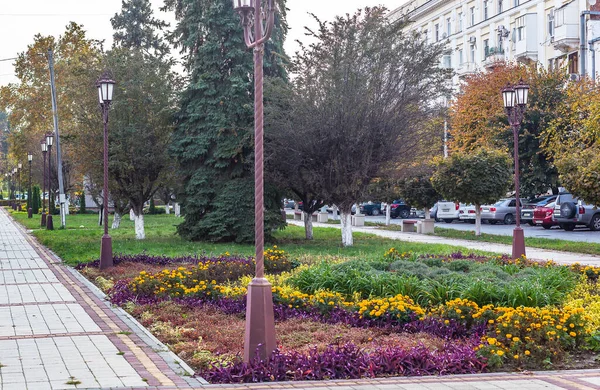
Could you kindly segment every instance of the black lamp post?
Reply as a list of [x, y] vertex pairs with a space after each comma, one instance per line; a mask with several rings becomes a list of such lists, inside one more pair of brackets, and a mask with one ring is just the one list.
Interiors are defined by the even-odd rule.
[[28, 214], [28, 218], [32, 218], [32, 210], [31, 205], [32, 199], [31, 201], [32, 196], [31, 181], [31, 168], [32, 164], [33, 156], [31, 152], [28, 152], [27, 159], [28, 159], [29, 169], [29, 177], [28, 184], [29, 182], [28, 191], [27, 205], [28, 204], [27, 210]]
[[48, 181], [48, 194], [49, 192], [48, 201], [48, 214], [46, 218], [46, 226], [47, 230], [53, 230], [53, 221], [52, 212], [53, 208], [51, 203], [53, 202], [52, 191], [52, 185], [51, 174], [52, 170], [51, 165], [51, 151], [53, 144], [54, 138], [52, 133], [48, 133], [46, 136], [46, 143], [48, 150], [48, 173], [47, 177]]
[[520, 224], [521, 208], [519, 170], [518, 145], [518, 136], [528, 101], [528, 96], [529, 86], [521, 80], [515, 86], [507, 85], [502, 91], [504, 106], [509, 122], [513, 130], [514, 154], [514, 173], [516, 206], [516, 226], [513, 231], [512, 259], [516, 259], [526, 255], [523, 229]]
[[99, 268], [102, 269], [108, 268], [113, 266], [112, 247], [112, 241], [108, 231], [108, 209], [109, 205], [108, 198], [108, 112], [112, 101], [115, 82], [106, 71], [97, 82], [98, 94], [99, 102], [102, 114], [104, 129], [104, 176], [103, 199], [103, 216], [104, 234], [101, 241], [101, 252]]
[[46, 155], [48, 150], [45, 138], [44, 140], [41, 141], [41, 148], [43, 156], [43, 178], [42, 201], [42, 209], [41, 222], [41, 226], [44, 227], [46, 226], [46, 209], [45, 205], [46, 179]]
[[[18, 184], [19, 200], [22, 201], [23, 197], [22, 187], [21, 176], [22, 167], [22, 163], [19, 162], [17, 166], [18, 180]], [[21, 204], [22, 203], [19, 203], [19, 207]]]

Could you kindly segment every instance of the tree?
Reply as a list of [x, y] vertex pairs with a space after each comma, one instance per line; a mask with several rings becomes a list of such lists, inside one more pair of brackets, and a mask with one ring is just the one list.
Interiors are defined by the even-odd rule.
[[[246, 48], [239, 17], [233, 10], [231, 1], [215, 0], [198, 1], [186, 0], [166, 0], [165, 8], [175, 10], [178, 23], [172, 36], [172, 42], [182, 50], [186, 67], [190, 75], [190, 82], [181, 97], [181, 108], [176, 117], [176, 123], [171, 150], [180, 167], [183, 183], [178, 199], [185, 211], [185, 219], [178, 227], [178, 233], [187, 239], [198, 240], [246, 242], [254, 242], [253, 117], [253, 90], [252, 85], [253, 64], [252, 51]], [[286, 77], [286, 72], [282, 64], [284, 56], [282, 45], [287, 29], [285, 22], [285, 0], [280, 0], [273, 35], [265, 47], [265, 77]], [[279, 193], [274, 191], [267, 185], [265, 189], [265, 237], [269, 238], [272, 230], [285, 224], [281, 217]]]
[[453, 102], [450, 109], [450, 138], [449, 145], [450, 151], [472, 151], [483, 147], [513, 150], [513, 134], [504, 112], [501, 95], [501, 90], [509, 83], [514, 84], [522, 78], [530, 85], [529, 102], [519, 137], [520, 178], [522, 192], [530, 196], [546, 192], [551, 188], [556, 194], [559, 185], [558, 174], [551, 155], [541, 145], [544, 141], [544, 134], [550, 123], [556, 116], [557, 108], [565, 98], [564, 86], [566, 81], [566, 73], [560, 69], [548, 71], [534, 66], [526, 67], [522, 65], [507, 63], [496, 67], [491, 71], [478, 73], [468, 78], [457, 97]]
[[544, 147], [555, 159], [562, 184], [571, 192], [591, 204], [600, 205], [600, 156], [600, 90], [589, 81], [581, 81], [581, 82], [569, 84], [565, 90], [566, 98], [560, 106], [555, 117], [547, 131]]
[[40, 189], [37, 185], [33, 187], [33, 192], [31, 206], [33, 214], [38, 214], [41, 206]]
[[430, 219], [429, 209], [434, 206], [436, 202], [440, 199], [440, 195], [433, 186], [431, 181], [432, 169], [426, 166], [421, 166], [414, 170], [414, 172], [408, 177], [401, 181], [400, 186], [400, 191], [405, 201], [413, 207], [424, 209], [425, 213], [426, 219]]
[[85, 191], [81, 191], [80, 194], [79, 198], [80, 200], [80, 204], [79, 213], [81, 214], [85, 214], [87, 213], [86, 200], [86, 196]]
[[329, 23], [318, 21], [319, 30], [307, 32], [317, 41], [309, 46], [303, 46], [292, 64], [295, 76], [287, 93], [291, 102], [285, 116], [287, 120], [277, 124], [281, 145], [288, 148], [278, 154], [290, 156], [301, 155], [297, 170], [303, 173], [316, 194], [339, 207], [342, 221], [342, 243], [346, 246], [352, 245], [352, 233], [350, 223], [351, 206], [366, 195], [368, 185], [388, 163], [412, 157], [410, 145], [419, 143], [422, 124], [436, 99], [447, 93], [449, 73], [438, 66], [443, 49], [441, 45], [429, 45], [419, 35], [403, 32], [405, 21], [391, 23], [385, 16], [387, 12], [382, 8], [367, 8], [352, 15], [338, 17]]
[[435, 160], [435, 169], [431, 179], [434, 189], [440, 193], [445, 199], [452, 200], [474, 205], [476, 212], [476, 235], [481, 235], [481, 204], [495, 202], [507, 193], [512, 176], [511, 161], [507, 152], [483, 148], [478, 150], [469, 152], [456, 152], [446, 159], [439, 158]]

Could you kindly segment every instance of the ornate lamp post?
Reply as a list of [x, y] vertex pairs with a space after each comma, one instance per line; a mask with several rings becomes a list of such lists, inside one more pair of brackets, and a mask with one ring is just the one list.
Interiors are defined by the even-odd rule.
[[46, 212], [45, 203], [46, 181], [46, 154], [48, 150], [47, 144], [45, 139], [41, 141], [41, 148], [43, 156], [43, 178], [42, 201], [42, 209], [41, 222], [41, 226], [44, 227], [46, 226]]
[[115, 81], [111, 79], [105, 71], [97, 83], [99, 102], [102, 113], [104, 128], [104, 176], [103, 199], [103, 216], [104, 234], [101, 241], [101, 252], [99, 268], [102, 269], [108, 268], [113, 266], [112, 247], [112, 243], [111, 238], [108, 233], [108, 113], [113, 96]]
[[28, 206], [29, 206], [27, 211], [28, 213], [28, 218], [32, 218], [32, 210], [31, 205], [32, 201], [31, 176], [31, 168], [32, 164], [33, 156], [31, 152], [28, 152], [27, 157], [29, 165], [29, 177], [28, 184], [29, 182], [28, 191], [28, 196], [27, 200]]
[[525, 255], [525, 249], [524, 234], [520, 225], [521, 207], [519, 172], [518, 145], [518, 136], [528, 101], [528, 96], [529, 86], [521, 80], [514, 87], [509, 84], [502, 91], [504, 106], [509, 122], [513, 130], [514, 146], [514, 168], [516, 207], [516, 226], [513, 231], [513, 235], [512, 258], [515, 259]]
[[47, 175], [48, 183], [48, 191], [49, 195], [48, 200], [48, 214], [46, 218], [46, 226], [47, 230], [53, 230], [53, 220], [52, 213], [53, 207], [50, 206], [53, 201], [52, 192], [52, 185], [51, 174], [52, 170], [51, 165], [51, 152], [54, 140], [53, 134], [49, 132], [46, 136], [46, 142], [48, 149], [48, 177]]
[[244, 38], [246, 45], [254, 50], [254, 83], [255, 159], [255, 247], [256, 265], [255, 276], [248, 286], [245, 339], [244, 350], [244, 360], [248, 361], [255, 356], [257, 348], [260, 356], [264, 358], [268, 357], [276, 347], [273, 306], [271, 286], [264, 276], [264, 221], [263, 138], [263, 67], [264, 45], [270, 36], [274, 25], [275, 6], [273, 0], [266, 0], [263, 6], [263, 0], [233, 0], [233, 8], [240, 14], [244, 32]]
[[18, 190], [17, 171], [18, 171], [17, 167], [14, 167], [13, 170], [12, 174], [13, 190], [13, 196], [14, 200], [13, 205], [13, 210], [17, 210], [18, 200]]

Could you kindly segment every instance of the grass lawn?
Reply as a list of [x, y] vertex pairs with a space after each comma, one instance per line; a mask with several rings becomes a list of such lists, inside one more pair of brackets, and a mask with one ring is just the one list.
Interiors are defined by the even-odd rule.
[[[594, 243], [575, 241], [529, 237], [525, 237], [525, 246], [551, 250], [565, 251], [585, 254], [600, 255], [600, 244]], [[434, 235], [444, 237], [495, 243], [512, 245], [512, 236], [495, 235], [482, 233], [481, 236], [475, 236], [474, 231], [465, 231], [436, 227]]]
[[[284, 230], [275, 232], [275, 240], [267, 245], [278, 245], [293, 257], [312, 256], [341, 256], [349, 258], [371, 259], [378, 258], [387, 250], [393, 247], [402, 252], [445, 254], [460, 251], [467, 253], [483, 253], [456, 246], [433, 244], [408, 243], [367, 234], [354, 233], [354, 247], [342, 248], [339, 228], [314, 228], [315, 239], [311, 241], [304, 240], [304, 228], [291, 225]], [[156, 255], [179, 256], [206, 253], [210, 255], [217, 255], [227, 252], [248, 255], [254, 254], [254, 246], [246, 244], [200, 242], [187, 241], [176, 235], [176, 225], [182, 221], [173, 215], [145, 215], [146, 240], [135, 240], [134, 223], [125, 215], [119, 229], [110, 229], [109, 233], [113, 239], [113, 253], [132, 254], [145, 252]], [[28, 219], [26, 213], [10, 211], [11, 215], [28, 229], [32, 230], [35, 237], [43, 244], [59, 255], [68, 264], [90, 261], [99, 258], [100, 242], [103, 230], [98, 224], [98, 215], [92, 214], [67, 216], [67, 230], [57, 229], [60, 225], [59, 218], [55, 217], [55, 231], [48, 231], [39, 227], [40, 215], [35, 215], [33, 219]]]

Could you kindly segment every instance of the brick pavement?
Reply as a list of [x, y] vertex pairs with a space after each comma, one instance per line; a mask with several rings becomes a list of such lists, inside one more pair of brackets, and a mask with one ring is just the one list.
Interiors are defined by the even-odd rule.
[[243, 385], [211, 385], [186, 375], [187, 366], [171, 353], [132, 318], [105, 301], [101, 292], [74, 270], [61, 264], [59, 259], [23, 231], [2, 209], [0, 213], [0, 389], [139, 388], [177, 389], [198, 388], [226, 390], [295, 389], [328, 390], [380, 390], [393, 389], [416, 390], [514, 390], [530, 390], [553, 389], [582, 390], [600, 389], [600, 370], [483, 374], [434, 377], [389, 378], [311, 382], [262, 383]]

